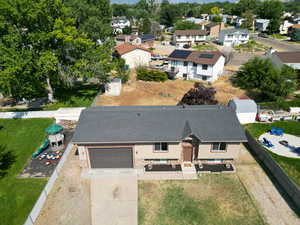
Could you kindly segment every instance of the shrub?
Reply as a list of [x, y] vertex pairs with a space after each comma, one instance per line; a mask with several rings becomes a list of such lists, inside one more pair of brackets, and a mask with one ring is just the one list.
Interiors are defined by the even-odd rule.
[[140, 67], [136, 69], [137, 74], [137, 78], [138, 80], [151, 81], [166, 81], [168, 78], [167, 74], [165, 72], [150, 70], [146, 68], [142, 67]]

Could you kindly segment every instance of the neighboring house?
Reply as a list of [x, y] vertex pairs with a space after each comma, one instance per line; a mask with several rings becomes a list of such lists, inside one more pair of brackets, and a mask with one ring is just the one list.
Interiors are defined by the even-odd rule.
[[210, 23], [205, 25], [205, 30], [206, 30], [209, 37], [211, 38], [215, 38], [219, 37], [219, 34], [220, 30], [224, 29], [225, 28], [224, 23], [218, 24], [220, 23], [212, 22]]
[[237, 28], [241, 27], [243, 22], [245, 19], [240, 17], [236, 17], [234, 20], [234, 23]]
[[226, 24], [233, 24], [235, 21], [237, 17], [238, 16], [233, 15], [229, 15], [223, 14], [222, 16], [221, 14], [223, 21], [223, 23]]
[[133, 34], [129, 35], [117, 35], [116, 37], [117, 45], [128, 42], [129, 43], [131, 43], [135, 45], [141, 45], [146, 48], [148, 48], [153, 47], [155, 38], [155, 36], [151, 34], [140, 35], [140, 36]]
[[272, 49], [271, 49], [267, 52], [267, 56], [272, 60], [273, 64], [279, 67], [283, 66], [281, 65], [286, 65], [290, 66], [296, 70], [300, 71], [300, 52], [279, 52], [275, 51]]
[[173, 36], [173, 42], [175, 42], [177, 47], [182, 47], [187, 44], [189, 46], [203, 42], [207, 40], [207, 34], [206, 30], [196, 29], [194, 30], [176, 30]]
[[204, 25], [209, 22], [206, 21], [206, 20], [199, 18], [191, 17], [189, 17], [184, 20], [186, 21], [193, 22], [193, 23], [201, 25], [201, 29], [204, 29]]
[[255, 22], [255, 30], [261, 31], [262, 32], [267, 31], [267, 28], [270, 22], [270, 20], [266, 19], [256, 19]]
[[223, 72], [225, 61], [225, 57], [218, 51], [202, 51], [204, 52], [195, 51], [181, 50], [177, 49], [172, 52], [168, 57], [168, 73], [176, 78], [193, 79], [203, 80], [208, 81], [214, 81], [218, 79], [218, 78]]
[[134, 45], [130, 43], [123, 43], [115, 48], [115, 54], [119, 57], [123, 58], [124, 59], [126, 64], [130, 69], [135, 68], [139, 66], [149, 66], [149, 64], [151, 60], [151, 53], [149, 50], [138, 45]]
[[280, 34], [284, 35], [288, 34], [288, 31], [290, 27], [294, 25], [294, 24], [289, 22], [288, 20], [285, 20], [281, 23], [280, 28]]
[[139, 36], [141, 40], [141, 42], [144, 47], [148, 47], [149, 48], [154, 46], [155, 36], [151, 34], [143, 34], [145, 35], [141, 35]]
[[293, 41], [300, 41], [300, 24], [295, 24], [291, 26], [288, 29], [288, 35], [291, 39]]
[[241, 124], [254, 123], [256, 119], [257, 113], [257, 107], [256, 102], [250, 99], [246, 99], [234, 98], [228, 104], [228, 106], [234, 110], [238, 119]]
[[129, 20], [125, 18], [116, 18], [112, 20], [111, 25], [115, 33], [122, 33], [122, 31], [126, 26], [130, 27], [130, 25], [131, 25]]
[[192, 166], [194, 164], [215, 163], [233, 163], [239, 156], [242, 142], [247, 142], [244, 131], [239, 122], [234, 112], [229, 107], [218, 105], [199, 105], [197, 106], [115, 106], [93, 107], [83, 110], [77, 125], [72, 141], [78, 150], [81, 166], [88, 169], [109, 168], [127, 168], [144, 169], [146, 165], [157, 164], [164, 164], [184, 166], [188, 163]]
[[241, 44], [246, 43], [249, 41], [249, 33], [247, 29], [229, 29], [225, 30], [221, 30], [219, 37], [219, 42], [221, 45], [228, 46], [236, 46]]

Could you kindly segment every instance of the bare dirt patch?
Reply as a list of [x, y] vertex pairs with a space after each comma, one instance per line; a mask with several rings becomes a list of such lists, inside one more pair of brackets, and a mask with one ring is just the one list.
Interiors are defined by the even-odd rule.
[[[128, 83], [123, 85], [122, 91], [120, 96], [107, 96], [103, 95], [98, 97], [96, 105], [99, 106], [113, 106], [136, 105], [176, 105], [181, 99], [186, 92], [193, 87], [195, 81], [188, 80], [188, 81], [179, 79], [175, 80], [168, 80], [165, 82], [155, 82], [135, 81], [135, 72], [131, 72], [131, 79]], [[243, 95], [244, 91], [238, 88], [234, 87], [231, 82], [229, 77], [225, 76], [221, 76], [218, 80], [212, 83], [212, 87], [216, 89], [217, 92], [216, 97], [220, 104], [227, 104], [229, 100], [235, 97]], [[208, 85], [206, 82], [203, 84]]]
[[68, 158], [49, 196], [35, 224], [36, 225], [81, 225], [87, 225], [91, 224], [90, 211], [90, 185], [88, 179], [83, 179], [80, 177], [81, 171], [79, 164], [78, 156], [75, 155], [75, 149], [73, 149]]

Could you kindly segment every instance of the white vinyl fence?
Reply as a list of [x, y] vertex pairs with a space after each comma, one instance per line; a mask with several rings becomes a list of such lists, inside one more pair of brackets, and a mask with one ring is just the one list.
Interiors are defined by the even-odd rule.
[[48, 111], [34, 111], [14, 112], [0, 112], [0, 118], [8, 119], [9, 118], [36, 118], [55, 118], [57, 123], [58, 122], [62, 120], [73, 120], [78, 121], [80, 115], [82, 110], [86, 108], [82, 107], [71, 107], [69, 108], [59, 108], [58, 110]]
[[33, 225], [38, 217], [46, 201], [47, 197], [51, 191], [55, 182], [59, 175], [64, 164], [68, 157], [68, 156], [72, 150], [73, 146], [73, 144], [71, 143], [69, 143], [62, 157], [59, 162], [48, 181], [44, 188], [35, 204], [27, 218], [26, 223], [25, 221], [24, 225]]

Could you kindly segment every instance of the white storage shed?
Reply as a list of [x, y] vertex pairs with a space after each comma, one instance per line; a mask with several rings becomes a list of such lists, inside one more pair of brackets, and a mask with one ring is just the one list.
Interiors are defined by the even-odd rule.
[[248, 99], [241, 99], [235, 98], [230, 101], [228, 105], [230, 107], [235, 111], [238, 119], [241, 124], [254, 123], [256, 119], [257, 111], [257, 105], [254, 100]]

